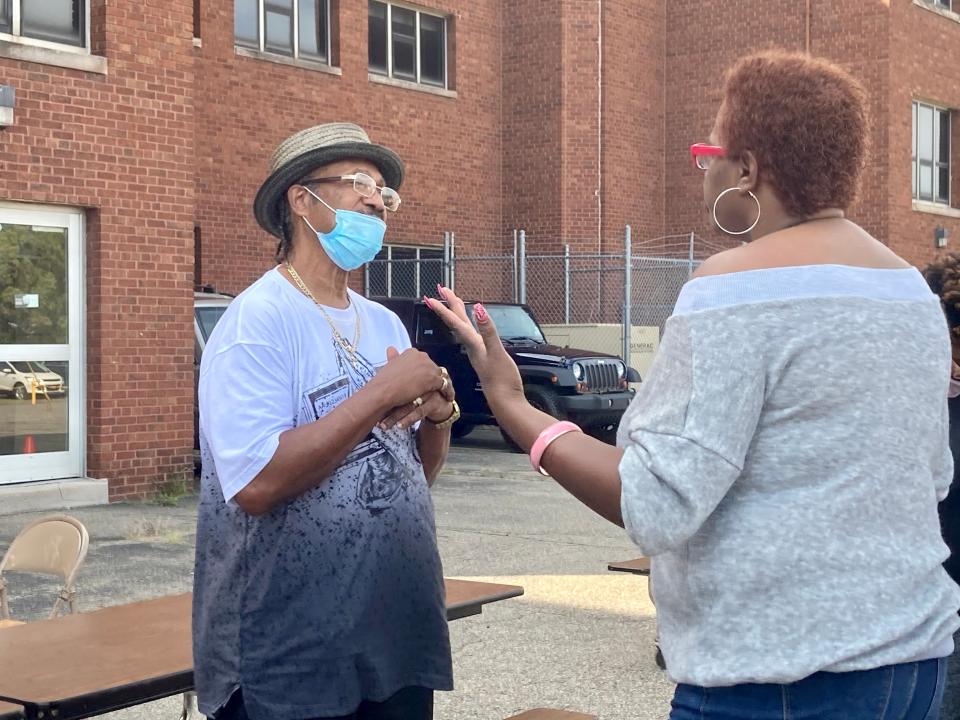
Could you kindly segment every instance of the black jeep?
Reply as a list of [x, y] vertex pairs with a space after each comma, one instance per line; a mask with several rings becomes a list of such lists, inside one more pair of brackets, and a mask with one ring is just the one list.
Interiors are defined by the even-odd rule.
[[[483, 303], [495, 323], [505, 347], [518, 366], [528, 401], [539, 409], [559, 419], [570, 419], [595, 436], [613, 443], [617, 424], [634, 395], [629, 383], [641, 381], [639, 374], [617, 357], [602, 353], [550, 345], [529, 308], [525, 305], [502, 303]], [[483, 396], [479, 381], [463, 350], [450, 331], [422, 301], [409, 298], [378, 298], [371, 298], [394, 311], [405, 325], [416, 348], [427, 353], [434, 362], [447, 368], [456, 389], [463, 418], [453, 426], [453, 437], [464, 437], [478, 424], [497, 424]], [[504, 434], [505, 441], [515, 448], [511, 439]], [[472, 303], [466, 306], [472, 318]]]

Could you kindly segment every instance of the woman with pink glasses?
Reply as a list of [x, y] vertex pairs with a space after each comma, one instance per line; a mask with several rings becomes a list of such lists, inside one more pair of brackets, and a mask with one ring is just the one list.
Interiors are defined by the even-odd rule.
[[481, 304], [473, 306], [473, 324], [462, 301], [446, 288], [429, 304], [463, 340], [498, 422], [530, 455], [533, 466], [549, 474], [587, 506], [625, 529], [652, 562], [661, 644], [669, 675], [677, 682], [670, 720], [753, 718], [883, 719], [932, 720], [938, 719], [946, 664], [957, 628], [960, 591], [940, 566], [948, 553], [939, 533], [937, 507], [952, 479], [946, 398], [952, 355], [941, 307], [918, 272], [844, 215], [854, 198], [867, 152], [866, 95], [860, 84], [835, 65], [805, 55], [769, 52], [743, 58], [728, 73], [710, 144], [690, 148], [704, 175], [704, 201], [718, 229], [747, 242], [710, 258], [683, 288], [648, 376], [622, 421], [616, 448], [602, 443], [528, 405], [520, 377]]

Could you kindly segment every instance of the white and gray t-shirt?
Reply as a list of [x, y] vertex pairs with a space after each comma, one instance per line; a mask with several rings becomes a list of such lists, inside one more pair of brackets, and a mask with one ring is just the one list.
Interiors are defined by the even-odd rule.
[[283, 431], [319, 419], [363, 386], [385, 362], [388, 346], [404, 351], [411, 344], [405, 328], [393, 312], [352, 292], [347, 310], [326, 309], [343, 337], [352, 342], [359, 315], [360, 331], [356, 362], [338, 345], [320, 309], [273, 268], [230, 303], [204, 349], [199, 382], [200, 436], [203, 467], [198, 523], [193, 620], [195, 673], [201, 711], [210, 716], [240, 686], [251, 720], [336, 716], [350, 714], [363, 699], [382, 701], [404, 686], [417, 685], [442, 690], [453, 687], [441, 564], [437, 546], [432, 502], [412, 431], [376, 429], [352, 451], [327, 482], [257, 518], [242, 511], [233, 499], [271, 460]]
[[938, 300], [915, 269], [876, 269], [822, 265], [748, 271], [694, 279], [684, 286], [649, 374], [623, 419], [618, 442], [626, 451], [620, 467], [623, 516], [628, 533], [645, 554], [653, 556], [652, 583], [667, 671], [675, 681], [706, 686], [795, 681], [818, 671], [850, 671], [950, 655], [960, 592], [940, 565], [949, 553], [940, 536], [936, 503], [945, 496], [953, 475], [948, 440], [947, 391], [951, 356], [945, 321]]

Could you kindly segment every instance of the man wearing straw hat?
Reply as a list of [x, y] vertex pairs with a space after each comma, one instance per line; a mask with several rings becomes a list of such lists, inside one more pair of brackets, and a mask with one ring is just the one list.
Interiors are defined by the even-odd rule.
[[198, 524], [193, 621], [195, 674], [201, 712], [218, 720], [335, 718], [416, 720], [432, 717], [433, 691], [453, 688], [442, 576], [429, 488], [446, 458], [451, 424], [460, 416], [447, 372], [413, 349], [397, 316], [348, 289], [348, 273], [375, 258], [382, 245], [385, 212], [399, 209], [404, 164], [393, 151], [371, 142], [360, 126], [337, 122], [303, 130], [281, 143], [253, 205], [258, 224], [279, 239], [277, 264], [231, 303], [204, 349], [199, 386], [202, 475]]

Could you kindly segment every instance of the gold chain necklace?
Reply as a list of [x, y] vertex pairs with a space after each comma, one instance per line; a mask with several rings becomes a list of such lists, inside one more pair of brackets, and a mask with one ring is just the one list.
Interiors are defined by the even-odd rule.
[[297, 272], [289, 262], [285, 262], [286, 269], [301, 291], [314, 302], [325, 318], [337, 343], [346, 351], [353, 367], [357, 368], [357, 360], [356, 355], [361, 332], [359, 312], [354, 306], [355, 324], [355, 331], [353, 344], [349, 343], [341, 334], [332, 318], [311, 292]]

